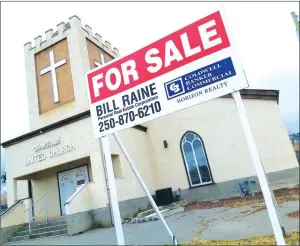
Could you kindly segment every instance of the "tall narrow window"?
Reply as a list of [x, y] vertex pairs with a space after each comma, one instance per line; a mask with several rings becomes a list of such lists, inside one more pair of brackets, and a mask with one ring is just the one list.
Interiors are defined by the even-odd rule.
[[186, 167], [188, 178], [191, 186], [198, 186], [206, 184], [212, 183], [212, 179], [210, 170], [202, 139], [196, 134], [192, 132], [186, 132], [183, 136], [181, 142], [181, 148], [185, 165]]

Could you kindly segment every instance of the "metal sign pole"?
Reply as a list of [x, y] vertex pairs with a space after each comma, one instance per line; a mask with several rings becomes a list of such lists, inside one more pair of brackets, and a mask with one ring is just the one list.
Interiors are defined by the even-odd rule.
[[105, 178], [107, 190], [109, 202], [109, 209], [111, 222], [114, 227], [113, 213], [112, 210], [111, 197], [109, 185], [108, 181], [108, 177], [106, 167], [105, 161], [103, 148], [102, 143], [102, 142], [101, 138], [98, 138], [100, 144], [102, 160], [103, 165], [104, 169]]
[[126, 158], [133, 172], [144, 190], [152, 206], [159, 218], [162, 222], [167, 230], [172, 240], [174, 245], [177, 245], [177, 241], [175, 237], [175, 236], [170, 229], [161, 213], [152, 197], [143, 180], [135, 166], [132, 159], [131, 158], [126, 150], [117, 133], [113, 133], [113, 135], [116, 141]]
[[271, 190], [272, 197], [273, 201], [276, 211], [278, 217], [280, 222], [282, 232], [285, 237], [286, 235], [286, 234], [283, 222], [279, 212], [278, 206], [279, 207], [277, 203], [276, 198], [273, 191]]
[[[277, 203], [276, 198], [272, 189], [270, 188], [271, 193], [273, 202], [277, 213], [277, 215], [279, 219], [281, 226], [282, 231], [284, 236], [286, 236], [286, 234], [283, 222], [279, 212], [279, 207]], [[266, 177], [268, 184], [269, 188], [270, 186], [267, 175], [266, 176], [266, 172], [264, 168], [263, 166], [263, 168], [265, 177]], [[262, 163], [261, 159], [260, 157], [260, 162]]]
[[106, 136], [100, 138], [102, 142], [103, 151], [104, 155], [107, 174], [109, 188], [110, 190], [110, 194], [111, 204], [113, 215], [114, 221], [114, 225], [116, 233], [117, 241], [118, 245], [125, 245], [122, 224], [119, 207], [117, 195], [117, 193], [115, 181], [112, 164], [111, 154], [108, 137]]
[[242, 125], [246, 138], [249, 149], [253, 162], [263, 194], [270, 219], [275, 236], [277, 245], [285, 245], [285, 241], [282, 232], [281, 227], [273, 201], [272, 196], [264, 170], [259, 155], [254, 139], [248, 119], [246, 111], [239, 91], [237, 91], [232, 93], [233, 98], [234, 98]]

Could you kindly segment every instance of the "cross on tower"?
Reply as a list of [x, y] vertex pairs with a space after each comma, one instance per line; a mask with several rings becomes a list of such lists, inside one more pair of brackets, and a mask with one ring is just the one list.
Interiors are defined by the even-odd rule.
[[59, 102], [59, 99], [57, 82], [55, 69], [65, 64], [66, 64], [66, 59], [63, 59], [55, 63], [53, 50], [52, 49], [49, 53], [49, 57], [50, 63], [49, 67], [47, 67], [43, 69], [40, 71], [40, 75], [43, 75], [49, 72], [51, 72], [51, 77], [52, 87], [54, 102], [55, 103]]
[[99, 67], [105, 63], [104, 58], [104, 56], [101, 52], [100, 54], [101, 60], [101, 64], [99, 63], [95, 60], [95, 64], [98, 68]]

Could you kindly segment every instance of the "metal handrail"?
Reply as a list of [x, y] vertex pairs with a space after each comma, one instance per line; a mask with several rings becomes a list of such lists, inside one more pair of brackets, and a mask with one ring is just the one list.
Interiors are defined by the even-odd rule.
[[[46, 193], [42, 196], [29, 207], [23, 212], [26, 212], [27, 210], [28, 214], [28, 219], [29, 231], [30, 236], [31, 234], [31, 221], [44, 210], [45, 210], [45, 220], [47, 224], [48, 222], [48, 216], [47, 201], [46, 197], [47, 193]], [[30, 214], [30, 210], [29, 209], [31, 208], [38, 202], [42, 199], [44, 198], [44, 207], [36, 214], [31, 218]]]
[[47, 193], [46, 193], [42, 196], [35, 202], [29, 207], [23, 212], [25, 212], [29, 209], [33, 207], [37, 202], [47, 195]]
[[63, 204], [65, 205], [69, 204], [77, 195], [78, 194], [79, 194], [84, 187], [87, 187], [85, 186], [92, 183], [90, 182], [86, 183], [85, 183], [78, 188], [78, 190], [76, 190], [76, 192]]
[[20, 199], [16, 201], [15, 202], [14, 204], [9, 207], [4, 211], [1, 213], [1, 218], [3, 218], [7, 213], [8, 215], [9, 210], [10, 212], [12, 208], [13, 208], [22, 201], [30, 198], [23, 198], [21, 199]]

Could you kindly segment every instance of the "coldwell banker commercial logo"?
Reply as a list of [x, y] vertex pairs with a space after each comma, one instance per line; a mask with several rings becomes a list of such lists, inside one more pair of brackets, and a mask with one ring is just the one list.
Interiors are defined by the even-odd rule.
[[164, 84], [167, 97], [168, 100], [172, 99], [179, 96], [202, 88], [209, 85], [213, 84], [231, 77], [236, 75], [236, 73], [232, 61], [230, 57], [219, 61], [206, 66], [184, 75], [171, 81], [169, 81]]
[[170, 99], [174, 97], [176, 97], [180, 95], [185, 93], [184, 87], [183, 84], [182, 78], [178, 78], [178, 79], [173, 80], [166, 83], [165, 84], [165, 89], [167, 94], [167, 98]]

